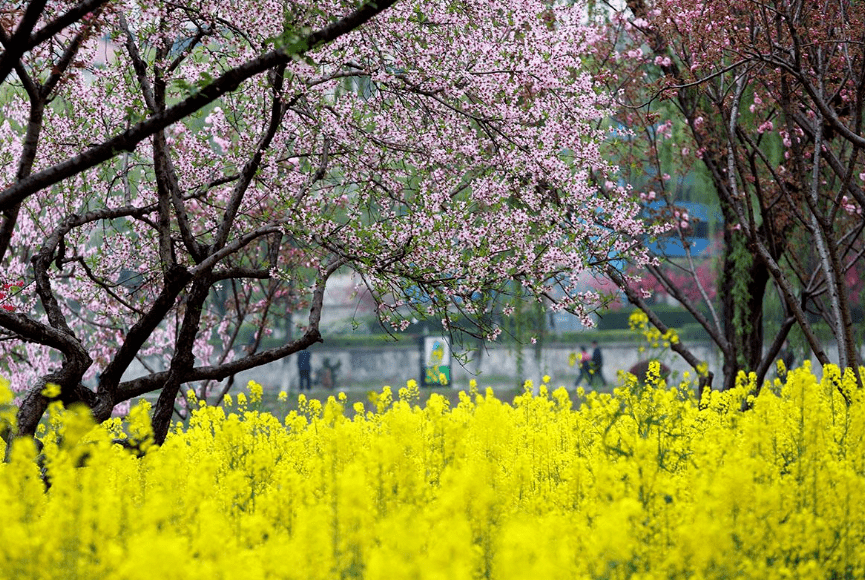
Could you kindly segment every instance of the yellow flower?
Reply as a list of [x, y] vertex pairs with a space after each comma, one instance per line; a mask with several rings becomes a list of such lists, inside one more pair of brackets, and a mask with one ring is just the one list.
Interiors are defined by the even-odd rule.
[[642, 310], [636, 309], [629, 317], [629, 325], [631, 329], [638, 330], [644, 330], [648, 323], [648, 317]]
[[285, 391], [281, 391], [278, 395], [278, 401], [283, 403], [287, 401], [288, 395], [289, 394]]
[[11, 390], [11, 384], [8, 380], [3, 377], [0, 377], [0, 404], [5, 404], [10, 402], [13, 400], [14, 396]]
[[52, 383], [47, 383], [41, 392], [42, 395], [47, 398], [55, 398], [61, 395], [61, 389], [59, 385]]
[[[427, 577], [430, 569], [447, 578], [717, 578], [733, 576], [771, 580], [786, 578], [861, 577], [865, 566], [865, 532], [858, 507], [865, 504], [861, 473], [865, 460], [865, 400], [853, 372], [826, 365], [819, 381], [807, 364], [790, 371], [786, 383], [754, 395], [756, 375], [741, 372], [734, 388], [723, 392], [706, 390], [702, 401], [695, 400], [693, 379], [668, 387], [653, 362], [648, 389], [623, 372], [613, 393], [577, 391], [579, 406], [564, 387], [549, 393], [547, 379], [539, 386], [540, 398], [527, 391], [508, 403], [497, 399], [490, 388], [483, 394], [462, 392], [453, 408], [443, 396], [433, 393], [424, 408], [394, 401], [390, 388], [372, 397], [376, 411], [355, 402], [350, 421], [341, 395], [322, 402], [299, 397], [299, 410], [289, 412], [283, 424], [271, 415], [241, 408], [234, 413], [213, 406], [193, 408], [187, 426], [176, 422], [163, 446], [153, 447], [148, 404], [136, 405], [124, 422], [110, 421], [95, 430], [84, 407], [65, 410], [57, 403], [39, 430], [40, 451], [31, 438], [16, 440], [0, 470], [0, 494], [5, 498], [0, 567], [9, 577], [42, 577], [44, 570], [75, 570], [78, 577], [137, 577], [137, 570], [175, 572], [189, 578], [210, 577], [218, 569], [231, 576], [328, 578], [332, 576]], [[129, 453], [112, 442], [125, 437]], [[439, 538], [431, 551], [429, 537]]]
[[255, 403], [260, 402], [262, 398], [263, 394], [263, 389], [262, 385], [252, 380], [249, 380], [247, 386], [250, 393], [250, 402]]
[[777, 374], [780, 376], [785, 376], [787, 372], [787, 370], [784, 363], [782, 359], [779, 358], [776, 362]]

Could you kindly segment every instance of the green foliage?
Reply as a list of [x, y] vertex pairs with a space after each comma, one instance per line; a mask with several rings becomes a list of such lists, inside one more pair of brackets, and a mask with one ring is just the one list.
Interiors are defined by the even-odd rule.
[[750, 286], [751, 278], [751, 270], [754, 259], [743, 236], [733, 235], [731, 245], [728, 251], [733, 270], [729, 274], [729, 280], [722, 281], [721, 288], [728, 288], [731, 295], [733, 312], [728, 314], [732, 319], [735, 332], [735, 338], [739, 344], [737, 350], [739, 354], [737, 363], [742, 367], [747, 367], [747, 362], [744, 356], [744, 340], [753, 330], [752, 312], [745, 306], [752, 299]]
[[[681, 307], [668, 305], [653, 305], [652, 310], [661, 320], [667, 326], [673, 328], [682, 328], [688, 325], [698, 324], [695, 318], [685, 309]], [[629, 308], [616, 311], [609, 311], [601, 314], [598, 320], [597, 330], [624, 330], [629, 328], [629, 319], [636, 308]]]

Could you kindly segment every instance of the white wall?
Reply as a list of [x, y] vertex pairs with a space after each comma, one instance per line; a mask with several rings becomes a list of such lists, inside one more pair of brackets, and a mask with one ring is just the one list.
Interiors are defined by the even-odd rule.
[[[476, 379], [480, 387], [512, 387], [526, 379], [539, 383], [543, 375], [548, 374], [554, 386], [572, 386], [578, 374], [578, 369], [569, 365], [570, 354], [578, 350], [579, 345], [552, 344], [544, 347], [538, 362], [534, 346], [525, 346], [523, 352], [523, 371], [518, 377], [517, 356], [513, 349], [495, 346], [472, 354], [473, 359], [464, 367], [454, 360], [452, 366], [453, 388], [466, 389], [471, 378]], [[389, 385], [395, 388], [403, 386], [408, 379], [418, 379], [420, 371], [420, 351], [416, 347], [331, 348], [324, 345], [312, 346], [313, 376], [326, 358], [340, 362], [337, 389], [349, 389], [354, 387], [373, 388]], [[291, 357], [239, 375], [237, 379], [239, 386], [252, 378], [267, 388], [279, 390], [296, 390], [298, 384], [296, 357]], [[649, 353], [640, 353], [634, 343], [619, 343], [601, 346], [604, 359], [603, 375], [607, 383], [616, 383], [616, 371], [629, 369], [638, 362], [650, 358]], [[720, 368], [720, 359], [711, 344], [692, 344], [690, 346], [697, 357], [707, 361], [717, 375]], [[675, 372], [692, 371], [676, 354], [667, 352], [660, 359]]]

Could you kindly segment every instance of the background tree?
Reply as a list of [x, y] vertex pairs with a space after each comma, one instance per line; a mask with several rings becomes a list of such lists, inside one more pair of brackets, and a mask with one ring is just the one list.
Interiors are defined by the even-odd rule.
[[[5, 3], [0, 18], [2, 124], [0, 128], [0, 256], [6, 281], [16, 284], [0, 311], [4, 371], [23, 394], [18, 433], [32, 434], [49, 401], [43, 386], [56, 382], [64, 403], [83, 402], [103, 421], [117, 404], [147, 392], [161, 391], [153, 415], [158, 442], [164, 438], [182, 385], [218, 380], [281, 358], [321, 340], [319, 325], [325, 283], [340, 267], [353, 268], [375, 299], [382, 321], [399, 330], [415, 315], [436, 316], [446, 326], [493, 339], [502, 331], [485, 316], [486, 296], [506, 294], [513, 284], [535, 295], [549, 295], [554, 284], [564, 289], [556, 305], [585, 317], [599, 297], [576, 291], [576, 275], [624, 256], [642, 263], [644, 254], [632, 241], [642, 232], [636, 205], [623, 198], [597, 198], [588, 174], [607, 172], [591, 125], [608, 114], [578, 58], [592, 39], [579, 7], [547, 7], [544, 2], [470, 0], [423, 2], [279, 2], [250, 0], [230, 9], [218, 1], [37, 1]], [[308, 322], [292, 341], [261, 351], [259, 338], [285, 310], [308, 312]], [[135, 359], [149, 366], [144, 377], [123, 379]], [[116, 48], [100, 66], [92, 63], [107, 43]], [[255, 337], [251, 344], [237, 344], [248, 327]]]
[[[620, 122], [631, 131], [628, 140], [617, 140], [626, 182], [641, 172], [643, 198], [661, 200], [651, 205], [686, 249], [693, 243], [692, 226], [676, 202], [675, 185], [697, 165], [707, 176], [724, 221], [717, 294], [721, 297], [720, 309], [714, 306], [691, 255], [675, 260], [658, 254], [659, 262], [650, 266], [649, 273], [692, 313], [724, 355], [724, 388], [732, 385], [739, 370], [757, 371], [760, 385], [792, 327], [797, 327], [821, 363], [831, 362], [814, 324], [816, 316], [825, 321], [838, 347], [838, 364], [857, 370], [858, 358], [852, 329], [851, 296], [843, 281], [862, 259], [863, 166], [859, 153], [862, 143], [863, 51], [862, 6], [856, 2], [810, 3], [784, 0], [728, 2], [695, 5], [671, 0], [627, 0], [624, 10], [605, 4], [614, 16], [603, 21], [608, 34], [597, 55], [598, 77], [621, 99]], [[783, 309], [780, 323], [771, 329], [764, 320], [770, 288], [778, 293]], [[686, 272], [702, 299], [694, 300], [670, 272]], [[650, 306], [623, 280], [628, 296], [652, 318]]]

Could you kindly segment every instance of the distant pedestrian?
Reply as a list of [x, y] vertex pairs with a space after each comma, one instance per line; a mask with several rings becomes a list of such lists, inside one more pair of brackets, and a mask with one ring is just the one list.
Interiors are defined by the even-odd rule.
[[590, 381], [593, 385], [596, 379], [600, 381], [601, 386], [607, 385], [603, 375], [603, 358], [602, 353], [597, 341], [592, 341], [593, 350], [591, 355], [590, 368], [591, 376]]
[[305, 386], [307, 390], [311, 390], [311, 353], [307, 350], [303, 350], [298, 353], [297, 361], [300, 380], [299, 390], [303, 391]]
[[783, 372], [776, 368], [777, 376], [782, 379], [786, 378], [787, 374], [795, 362], [795, 356], [789, 346], [789, 343], [785, 340], [779, 353], [778, 357], [781, 362], [783, 362]]
[[579, 387], [584, 378], [590, 387], [592, 383], [591, 366], [592, 355], [588, 351], [585, 345], [580, 345], [579, 366], [580, 371], [577, 379], [575, 383], [575, 387]]

